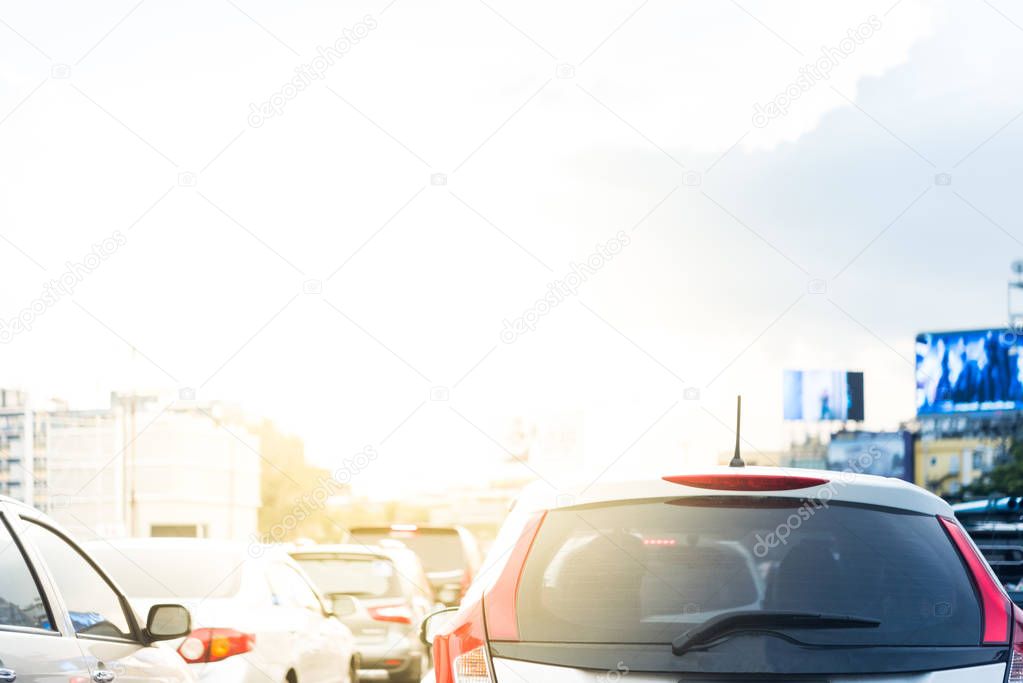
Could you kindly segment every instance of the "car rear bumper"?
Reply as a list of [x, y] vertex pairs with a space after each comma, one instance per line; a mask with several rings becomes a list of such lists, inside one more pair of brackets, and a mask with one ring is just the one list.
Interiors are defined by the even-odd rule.
[[[582, 669], [500, 658], [493, 658], [494, 672], [498, 681], [528, 681], [532, 683], [603, 683], [628, 679], [628, 683], [675, 683], [681, 679], [678, 672], [650, 673], [630, 670], [626, 656], [613, 668], [602, 670]], [[863, 674], [828, 676], [824, 679], [799, 676], [797, 680], [824, 681], [831, 683], [1003, 683], [1006, 671], [1005, 663], [932, 672], [905, 674], [887, 674], [883, 672]], [[751, 679], [744, 676], [738, 679], [745, 682]], [[721, 680], [729, 680], [726, 675]]]

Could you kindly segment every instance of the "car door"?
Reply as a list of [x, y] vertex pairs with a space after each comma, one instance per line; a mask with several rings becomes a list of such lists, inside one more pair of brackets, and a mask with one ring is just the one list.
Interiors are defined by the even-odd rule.
[[17, 529], [18, 535], [41, 561], [54, 592], [59, 594], [64, 613], [95, 683], [140, 683], [155, 680], [188, 682], [189, 675], [183, 661], [173, 650], [146, 645], [142, 631], [124, 597], [88, 556], [63, 532], [38, 514], [21, 514]]
[[354, 650], [354, 637], [340, 619], [332, 615], [314, 584], [296, 563], [288, 566], [299, 579], [296, 588], [299, 592], [300, 603], [308, 611], [310, 628], [317, 632], [318, 649], [317, 658], [323, 668], [323, 682], [328, 683], [335, 683], [344, 679], [348, 675], [350, 659]]
[[347, 670], [347, 663], [343, 653], [336, 648], [337, 637], [330, 630], [322, 603], [317, 595], [297, 569], [286, 562], [275, 563], [272, 569], [271, 580], [275, 593], [281, 594], [281, 602], [287, 604], [288, 613], [287, 617], [297, 630], [296, 637], [296, 649], [300, 667], [306, 672], [306, 680], [316, 683], [330, 683], [342, 680]]
[[59, 606], [53, 605], [53, 596], [47, 594], [36, 568], [30, 561], [21, 543], [12, 530], [10, 511], [6, 504], [0, 503], [0, 576], [4, 577], [0, 585], [0, 683], [68, 683], [69, 679], [87, 681], [91, 670], [72, 633], [61, 623]]

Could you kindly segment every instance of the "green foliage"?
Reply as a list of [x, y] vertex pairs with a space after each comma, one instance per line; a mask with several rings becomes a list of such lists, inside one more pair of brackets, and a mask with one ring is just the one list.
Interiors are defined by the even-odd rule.
[[998, 464], [989, 472], [965, 489], [966, 497], [979, 498], [988, 497], [995, 494], [1009, 496], [1023, 496], [1023, 441], [1014, 441], [1009, 448], [1007, 460]]

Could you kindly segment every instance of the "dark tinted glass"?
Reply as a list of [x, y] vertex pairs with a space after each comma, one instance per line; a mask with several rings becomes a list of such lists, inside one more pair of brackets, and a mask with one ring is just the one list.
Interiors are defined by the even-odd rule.
[[880, 620], [880, 628], [789, 631], [801, 642], [826, 645], [977, 645], [981, 637], [981, 610], [965, 567], [935, 517], [857, 506], [764, 498], [738, 500], [733, 497], [638, 502], [552, 511], [548, 514], [526, 563], [518, 599], [519, 633], [522, 641], [666, 643], [697, 624], [729, 611], [768, 610], [841, 614]]
[[363, 598], [398, 597], [402, 595], [400, 582], [394, 566], [390, 561], [368, 557], [363, 558], [308, 554], [294, 556], [301, 567], [324, 594], [344, 594]]
[[4, 523], [0, 520], [0, 576], [4, 577], [0, 585], [0, 625], [7, 626], [30, 627], [55, 631], [42, 597], [24, 556]]
[[354, 531], [351, 536], [351, 542], [366, 545], [377, 545], [381, 539], [394, 539], [399, 541], [419, 556], [426, 572], [441, 572], [465, 570], [466, 560], [460, 536], [454, 531], [420, 530], [416, 531], [384, 530], [367, 530], [365, 531]]

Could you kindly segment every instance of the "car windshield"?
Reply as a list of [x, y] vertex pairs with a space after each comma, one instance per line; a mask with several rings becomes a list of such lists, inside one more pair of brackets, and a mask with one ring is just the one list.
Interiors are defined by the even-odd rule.
[[976, 646], [982, 637], [981, 612], [968, 572], [938, 521], [931, 516], [863, 506], [774, 498], [709, 497], [620, 503], [555, 510], [547, 515], [525, 564], [516, 605], [521, 641], [560, 643], [669, 643], [684, 631], [728, 612], [783, 611], [842, 615], [881, 622], [876, 628], [788, 630], [801, 642], [823, 645], [878, 646]]
[[339, 557], [335, 555], [321, 554], [296, 554], [294, 558], [322, 592], [326, 594], [345, 594], [363, 598], [400, 597], [402, 593], [398, 575], [392, 563], [388, 560], [366, 556]]
[[243, 565], [246, 559], [244, 552], [233, 548], [220, 548], [205, 545], [199, 548], [140, 546], [113, 546], [107, 543], [89, 544], [89, 551], [129, 597], [224, 598], [236, 595], [240, 588]]
[[442, 572], [450, 572], [464, 570], [466, 561], [460, 537], [455, 530], [423, 530], [409, 531], [385, 529], [375, 530], [354, 530], [351, 535], [352, 542], [368, 545], [377, 545], [383, 539], [394, 539], [400, 541], [419, 556], [427, 573]]

